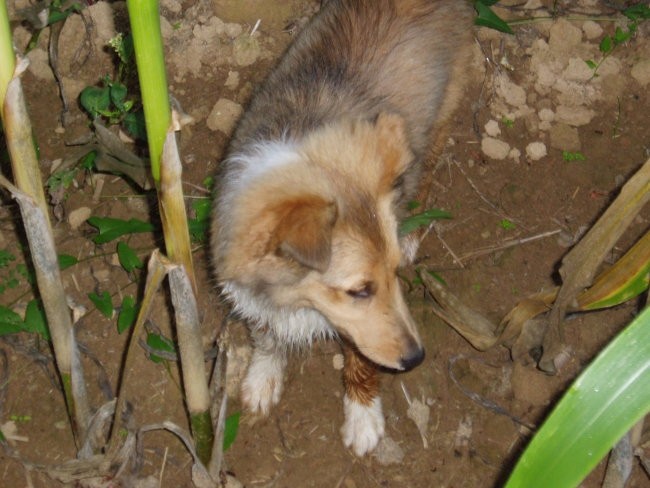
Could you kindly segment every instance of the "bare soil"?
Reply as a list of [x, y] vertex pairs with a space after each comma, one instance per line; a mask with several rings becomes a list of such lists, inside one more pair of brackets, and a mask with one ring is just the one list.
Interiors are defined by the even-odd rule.
[[[435, 167], [435, 206], [451, 211], [453, 219], [439, 223], [420, 248], [418, 264], [437, 272], [464, 302], [497, 323], [521, 298], [559, 283], [557, 271], [562, 256], [613, 200], [623, 183], [650, 156], [649, 82], [650, 26], [643, 23], [630, 41], [617, 47], [593, 79], [584, 59], [600, 60], [598, 45], [602, 37], [627, 22], [605, 1], [556, 2], [531, 0], [523, 7], [497, 10], [504, 18], [546, 16], [554, 2], [561, 10], [558, 20], [532, 22], [516, 27], [514, 37], [478, 28], [475, 61], [467, 69], [470, 86], [454, 121], [446, 151]], [[421, 285], [407, 283], [415, 278], [414, 268], [403, 270], [408, 300], [428, 351], [424, 364], [410, 373], [385, 376], [381, 389], [389, 439], [378, 454], [359, 459], [341, 444], [342, 385], [332, 359], [341, 352], [335, 343], [324, 344], [292, 358], [282, 400], [267, 419], [255, 420], [244, 414], [236, 440], [226, 454], [224, 467], [246, 487], [500, 487], [530, 438], [567, 386], [602, 348], [639, 310], [636, 300], [608, 311], [571, 316], [565, 329], [571, 358], [555, 377], [537, 371], [532, 358], [513, 364], [505, 347], [479, 353], [435, 315]], [[274, 62], [320, 4], [311, 0], [162, 0], [162, 15], [171, 92], [193, 121], [180, 133], [186, 195], [205, 196], [203, 180], [215, 172], [238, 114]], [[92, 404], [95, 408], [112, 397], [118, 385], [127, 336], [118, 334], [115, 319], [105, 319], [88, 300], [87, 293], [109, 291], [118, 305], [121, 296], [142, 294], [143, 275], [128, 275], [115, 259], [115, 242], [96, 247], [90, 239], [95, 232], [86, 222], [73, 230], [68, 216], [86, 206], [92, 215], [156, 220], [153, 202], [119, 177], [78, 175], [54, 218], [58, 252], [76, 256], [82, 262], [62, 273], [70, 300], [87, 309], [76, 325], [77, 336], [89, 353], [83, 357]], [[80, 89], [115, 71], [115, 60], [104, 43], [127, 26], [124, 2], [99, 2], [66, 23], [59, 44], [60, 71], [72, 108], [63, 123], [57, 85], [47, 62], [48, 30], [42, 33], [23, 81], [46, 180], [55, 160], [76, 155], [80, 149], [69, 144], [89, 134], [89, 121], [76, 102]], [[23, 461], [54, 465], [75, 457], [75, 448], [48, 344], [31, 334], [0, 339], [0, 425]], [[187, 420], [175, 364], [168, 369], [147, 359], [142, 350], [128, 379], [129, 398], [137, 426], [169, 420], [187, 429]], [[191, 458], [175, 437], [165, 432], [145, 435], [145, 463], [140, 475], [152, 475], [164, 487], [191, 487]], [[215, 288], [206, 249], [199, 245], [194, 256], [199, 276], [206, 348], [210, 345], [227, 312]], [[17, 209], [5, 193], [0, 211], [0, 248], [15, 254], [19, 263], [28, 260]], [[58, 483], [0, 453], [0, 486], [59, 487]], [[646, 207], [607, 259], [612, 262], [649, 229], [650, 213]], [[0, 303], [21, 312], [34, 293], [26, 280], [0, 294]], [[243, 369], [247, 351], [243, 326], [232, 323], [231, 365]], [[407, 414], [409, 405], [404, 391], [425, 405], [430, 415], [422, 436]], [[173, 336], [168, 297], [160, 295], [153, 321], [166, 336]], [[31, 30], [14, 12], [25, 5], [8, 4], [15, 17], [15, 41], [19, 52], [25, 49]], [[128, 238], [144, 259], [159, 242], [145, 234]], [[636, 464], [628, 487], [650, 487], [648, 475]], [[509, 417], [474, 401], [463, 391], [471, 391], [504, 408]], [[604, 470], [602, 462], [581, 486], [601, 486]], [[560, 233], [509, 248], [502, 244], [556, 230]], [[584, 160], [566, 161], [562, 151], [583, 154]], [[241, 410], [237, 396], [230, 399], [229, 413]], [[587, 20], [604, 16], [615, 18], [616, 22]], [[235, 391], [237, 374], [228, 379]], [[100, 178], [104, 189], [96, 195]], [[135, 480], [121, 486], [138, 486]]]

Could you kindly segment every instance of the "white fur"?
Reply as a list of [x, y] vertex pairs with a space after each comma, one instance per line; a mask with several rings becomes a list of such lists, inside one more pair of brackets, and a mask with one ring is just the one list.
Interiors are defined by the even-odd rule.
[[279, 402], [283, 387], [284, 370], [286, 365], [286, 358], [285, 354], [276, 350], [267, 351], [257, 346], [254, 350], [248, 370], [242, 386], [242, 399], [247, 408], [252, 412], [267, 415], [271, 407]]
[[313, 309], [302, 308], [293, 310], [286, 307], [277, 307], [271, 303], [269, 298], [255, 294], [245, 287], [240, 286], [232, 282], [224, 282], [222, 291], [233, 305], [234, 310], [252, 326], [253, 330], [268, 327], [272, 332], [279, 346], [290, 347], [309, 347], [316, 340], [336, 338], [336, 332], [324, 316]]
[[364, 405], [349, 398], [347, 394], [343, 397], [345, 421], [341, 429], [341, 433], [343, 438], [344, 443], [347, 447], [351, 447], [357, 456], [362, 456], [373, 450], [384, 435], [384, 417], [382, 411], [381, 398], [375, 397], [370, 405]]
[[228, 181], [228, 184], [234, 186], [235, 191], [246, 186], [272, 169], [295, 163], [300, 161], [301, 157], [294, 142], [282, 139], [277, 140], [257, 142], [248, 146], [245, 153], [236, 153], [229, 156], [227, 164], [231, 164], [232, 169], [229, 174], [234, 177]]

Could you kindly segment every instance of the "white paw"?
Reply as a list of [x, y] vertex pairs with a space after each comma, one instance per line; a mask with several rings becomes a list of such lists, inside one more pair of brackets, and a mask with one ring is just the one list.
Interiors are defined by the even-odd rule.
[[267, 415], [271, 407], [278, 403], [282, 392], [284, 368], [286, 364], [286, 360], [282, 355], [276, 354], [267, 354], [256, 352], [254, 353], [242, 386], [242, 400], [247, 409], [253, 413]]
[[384, 417], [382, 411], [381, 401], [379, 397], [374, 398], [372, 403], [367, 406], [352, 400], [346, 394], [344, 397], [344, 409], [345, 421], [342, 427], [341, 432], [344, 443], [347, 447], [351, 447], [357, 456], [362, 456], [374, 449], [384, 434]]

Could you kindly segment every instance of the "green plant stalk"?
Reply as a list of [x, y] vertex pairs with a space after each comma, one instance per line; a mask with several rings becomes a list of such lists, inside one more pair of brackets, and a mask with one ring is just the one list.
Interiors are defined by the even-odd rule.
[[167, 255], [174, 262], [184, 265], [190, 278], [195, 293], [197, 292], [182, 185], [182, 168], [171, 123], [171, 116], [164, 62], [158, 7], [158, 0], [128, 0], [127, 5], [132, 31], [136, 61], [141, 90], [149, 148], [152, 174], [159, 195], [159, 207]]
[[160, 180], [162, 150], [167, 132], [171, 124], [171, 114], [164, 60], [162, 38], [160, 33], [159, 4], [158, 0], [127, 0], [127, 6], [133, 39], [135, 55], [144, 111], [152, 174], [157, 186]]
[[12, 44], [12, 38], [9, 23], [6, 2], [0, 2], [0, 112], [3, 112], [4, 102], [8, 86], [10, 81], [13, 77], [15, 68], [15, 55]]
[[577, 486], [600, 461], [614, 444], [641, 418], [650, 411], [650, 306], [646, 308], [640, 315], [604, 349], [568, 390], [535, 436], [518, 462], [505, 488]]

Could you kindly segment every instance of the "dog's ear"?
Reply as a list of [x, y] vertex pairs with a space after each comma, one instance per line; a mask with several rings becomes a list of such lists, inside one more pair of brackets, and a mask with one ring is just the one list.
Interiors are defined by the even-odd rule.
[[378, 142], [378, 152], [383, 164], [383, 173], [380, 182], [380, 189], [385, 190], [392, 188], [397, 180], [404, 172], [412, 161], [413, 155], [408, 145], [406, 131], [406, 124], [403, 118], [397, 114], [385, 113], [380, 113], [376, 119], [375, 126]]
[[304, 196], [290, 199], [282, 203], [276, 208], [277, 224], [271, 240], [271, 244], [278, 255], [289, 257], [304, 266], [324, 272], [330, 264], [332, 233], [337, 214], [337, 210], [335, 204], [316, 196]]

